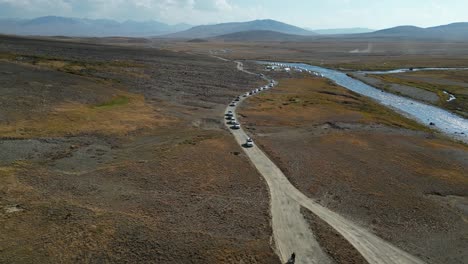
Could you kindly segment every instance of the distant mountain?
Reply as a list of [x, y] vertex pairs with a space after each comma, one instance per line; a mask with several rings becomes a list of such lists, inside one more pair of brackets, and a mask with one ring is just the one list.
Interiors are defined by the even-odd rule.
[[338, 28], [336, 29], [327, 29], [313, 30], [313, 32], [315, 32], [321, 35], [335, 35], [348, 34], [352, 34], [367, 33], [374, 32], [375, 30], [367, 28]]
[[468, 22], [461, 22], [459, 23], [454, 23], [446, 25], [439, 26], [426, 28], [422, 28], [413, 26], [400, 26], [392, 28], [377, 31], [370, 33], [364, 34], [360, 34], [360, 36], [370, 37], [389, 38], [419, 39], [424, 40], [459, 40], [468, 41]]
[[294, 26], [273, 20], [266, 19], [268, 20], [258, 20], [246, 22], [224, 23], [220, 24], [210, 25], [197, 26], [184, 31], [183, 31], [165, 36], [165, 37], [176, 38], [194, 39], [195, 38], [207, 38], [219, 36], [238, 32], [253, 31], [273, 31], [287, 34], [302, 35], [315, 35], [316, 33]]
[[300, 35], [287, 34], [279, 32], [274, 31], [262, 30], [254, 30], [250, 31], [245, 31], [232, 33], [218, 36], [212, 38], [210, 39], [217, 40], [239, 42], [249, 42], [249, 41], [253, 42], [274, 41], [304, 41], [310, 38], [308, 36]]
[[0, 20], [0, 33], [6, 34], [25, 35], [58, 36], [80, 36], [95, 37], [118, 36], [134, 37], [155, 36], [176, 32], [190, 28], [192, 26], [186, 24], [170, 25], [155, 21], [147, 21], [143, 22], [133, 21], [118, 22], [113, 20], [101, 19], [96, 20], [53, 16], [47, 16], [28, 20], [8, 19]]
[[423, 28], [418, 27], [414, 26], [399, 26], [395, 27], [386, 29], [380, 30], [373, 32], [373, 35], [399, 35], [416, 34], [420, 34], [424, 33], [425, 29]]

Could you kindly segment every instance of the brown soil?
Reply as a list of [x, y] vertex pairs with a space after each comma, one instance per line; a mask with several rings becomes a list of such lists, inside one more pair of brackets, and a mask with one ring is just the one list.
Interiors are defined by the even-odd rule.
[[412, 122], [342, 88], [333, 86], [325, 80], [316, 78], [311, 80], [299, 79], [280, 80], [280, 87], [255, 98], [250, 98], [240, 112], [243, 116], [241, 123], [247, 124], [257, 141], [285, 172], [293, 184], [306, 194], [316, 199], [323, 205], [368, 228], [387, 240], [430, 263], [465, 263], [468, 259], [466, 250], [468, 230], [466, 223], [467, 216], [465, 208], [468, 194], [468, 179], [465, 172], [468, 168], [467, 147], [439, 137], [428, 130], [422, 130]]
[[270, 245], [271, 233], [267, 185], [241, 153], [241, 149], [223, 128], [221, 112], [234, 95], [246, 90], [259, 79], [235, 71], [235, 64], [207, 57], [149, 49], [139, 49], [2, 37], [0, 71], [0, 193], [0, 263], [279, 263]]

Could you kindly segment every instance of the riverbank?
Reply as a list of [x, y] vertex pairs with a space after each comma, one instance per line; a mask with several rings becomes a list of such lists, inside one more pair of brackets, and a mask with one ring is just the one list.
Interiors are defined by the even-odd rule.
[[[323, 78], [309, 77], [303, 78], [305, 74], [292, 73], [290, 78], [279, 79], [279, 88], [249, 99], [240, 111], [242, 124], [246, 124], [246, 130], [253, 134], [256, 141], [281, 168], [289, 179], [300, 191], [317, 200], [321, 204], [370, 229], [378, 235], [430, 263], [463, 263], [467, 257], [464, 251], [467, 245], [464, 237], [468, 235], [464, 220], [468, 213], [463, 209], [467, 202], [468, 180], [464, 174], [468, 167], [468, 161], [463, 158], [468, 154], [466, 146], [436, 136], [430, 132], [419, 130], [411, 125], [413, 121], [403, 122], [404, 116], [397, 120], [393, 115], [378, 112], [375, 108], [387, 109], [364, 97], [338, 86]], [[325, 234], [320, 239], [327, 239]]]
[[[371, 98], [383, 105], [391, 108], [417, 121], [421, 124], [431, 127], [439, 131], [452, 138], [468, 143], [468, 120], [440, 108], [403, 97], [392, 94], [368, 85], [356, 79], [351, 78], [345, 73], [316, 66], [298, 63], [280, 63], [285, 67], [302, 70], [308, 72], [315, 72], [339, 85], [357, 93]], [[274, 64], [278, 62], [258, 62], [264, 64]]]
[[439, 107], [468, 119], [468, 94], [467, 90], [468, 86], [467, 70], [457, 69], [433, 69], [431, 70], [420, 70], [401, 72], [397, 71], [385, 72], [362, 72], [348, 73], [348, 75], [374, 87], [380, 88], [388, 92], [403, 96]]

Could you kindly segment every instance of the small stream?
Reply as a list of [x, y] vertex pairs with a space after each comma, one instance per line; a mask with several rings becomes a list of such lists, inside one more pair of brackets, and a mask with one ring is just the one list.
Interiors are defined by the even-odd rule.
[[[430, 127], [434, 128], [446, 134], [451, 137], [462, 141], [468, 144], [468, 120], [450, 112], [440, 108], [422, 103], [408, 98], [385, 92], [348, 76], [342, 72], [334, 70], [306, 64], [298, 63], [270, 62], [258, 62], [262, 64], [280, 64], [284, 67], [294, 68], [316, 72], [340, 85], [350, 90], [374, 99], [381, 104], [394, 109], [408, 117], [428, 126], [433, 123]], [[409, 69], [401, 69], [390, 71], [365, 72], [363, 73], [383, 74], [410, 71]], [[457, 70], [454, 68], [421, 68], [417, 69], [413, 69], [413, 71], [430, 70]], [[461, 71], [461, 68], [456, 69]]]

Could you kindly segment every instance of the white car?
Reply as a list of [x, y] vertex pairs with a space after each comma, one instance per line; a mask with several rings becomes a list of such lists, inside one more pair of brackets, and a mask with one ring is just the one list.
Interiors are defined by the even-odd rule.
[[240, 129], [240, 124], [234, 121], [235, 122], [232, 122], [231, 130], [232, 129]]
[[226, 114], [226, 116], [229, 116], [227, 117], [231, 116], [232, 118], [233, 114], [233, 113], [230, 109]]
[[253, 140], [250, 138], [249, 138], [245, 141], [247, 142], [243, 145], [248, 148], [255, 146], [254, 145]]
[[233, 107], [237, 106], [236, 105], [236, 104], [237, 103], [233, 102], [228, 106]]

